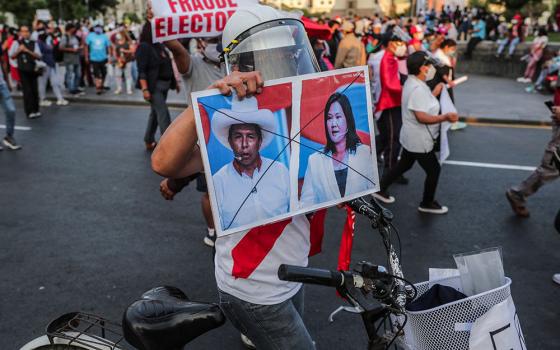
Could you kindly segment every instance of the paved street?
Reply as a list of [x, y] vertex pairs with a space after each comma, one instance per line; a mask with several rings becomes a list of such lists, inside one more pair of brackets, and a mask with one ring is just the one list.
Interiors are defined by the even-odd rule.
[[[52, 107], [38, 120], [23, 120], [19, 102], [18, 124], [32, 130], [18, 130], [16, 136], [25, 148], [18, 152], [0, 151], [0, 190], [3, 206], [0, 216], [0, 274], [2, 289], [0, 300], [0, 348], [11, 350], [42, 334], [48, 321], [65, 312], [81, 310], [119, 321], [126, 306], [148, 288], [164, 284], [181, 287], [192, 300], [217, 301], [211, 250], [202, 243], [205, 227], [200, 211], [199, 194], [190, 186], [172, 202], [163, 201], [158, 190], [160, 178], [149, 169], [149, 155], [144, 150], [143, 137], [148, 108], [84, 104], [74, 104], [65, 108]], [[527, 170], [510, 170], [450, 164], [443, 167], [437, 198], [451, 209], [447, 216], [422, 216], [416, 210], [422, 191], [423, 173], [417, 165], [409, 175], [410, 185], [390, 188], [398, 201], [389, 207], [394, 212], [403, 243], [403, 263], [405, 275], [414, 282], [427, 280], [429, 267], [454, 267], [453, 254], [497, 246], [502, 246], [506, 275], [513, 279], [512, 292], [529, 349], [558, 349], [560, 345], [560, 287], [551, 281], [552, 274], [560, 271], [560, 236], [552, 229], [553, 218], [560, 206], [560, 181], [545, 187], [530, 200], [531, 218], [524, 220], [514, 217], [504, 196], [505, 189], [530, 174]], [[471, 126], [451, 134], [451, 160], [457, 161], [528, 166], [537, 165], [550, 133], [549, 129]], [[319, 349], [364, 349], [366, 342], [360, 319], [354, 315], [341, 315], [333, 325], [326, 318], [341, 302], [333, 290], [319, 287], [307, 287], [305, 321]], [[322, 254], [311, 259], [311, 266], [335, 268], [344, 212], [330, 209]], [[385, 265], [381, 241], [362, 218], [358, 220], [353, 261], [366, 260]], [[242, 349], [237, 331], [229, 324], [195, 340], [188, 349]]]

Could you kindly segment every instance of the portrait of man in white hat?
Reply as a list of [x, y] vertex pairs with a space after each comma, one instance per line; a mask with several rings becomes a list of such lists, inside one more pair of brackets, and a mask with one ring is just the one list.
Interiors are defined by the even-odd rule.
[[[284, 214], [289, 211], [290, 197], [290, 184], [288, 168], [280, 162], [262, 156], [261, 151], [272, 142], [274, 138], [278, 137], [279, 129], [278, 121], [275, 115], [268, 109], [259, 109], [256, 98], [252, 97], [239, 100], [234, 97], [232, 101], [231, 109], [220, 109], [214, 113], [211, 122], [211, 130], [216, 139], [225, 147], [232, 151], [232, 160], [225, 165], [213, 175], [213, 185], [223, 231], [250, 224]], [[213, 154], [208, 154], [211, 162]]]

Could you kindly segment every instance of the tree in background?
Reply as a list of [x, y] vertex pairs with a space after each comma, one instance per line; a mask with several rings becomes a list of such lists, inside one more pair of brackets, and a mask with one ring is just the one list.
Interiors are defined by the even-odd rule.
[[518, 12], [522, 13], [525, 16], [531, 16], [531, 17], [540, 15], [547, 7], [542, 0], [489, 0], [489, 3], [505, 6], [506, 11], [505, 15], [509, 18], [513, 17], [514, 14]]
[[87, 17], [91, 16], [94, 17], [98, 14], [103, 14], [107, 9], [117, 6], [118, 0], [85, 0], [2, 0], [0, 3], [0, 12], [10, 12], [14, 14], [16, 21], [20, 24], [30, 24], [33, 20], [37, 9], [49, 9], [52, 15], [55, 20], [59, 19], [59, 11], [64, 19], [74, 19]]

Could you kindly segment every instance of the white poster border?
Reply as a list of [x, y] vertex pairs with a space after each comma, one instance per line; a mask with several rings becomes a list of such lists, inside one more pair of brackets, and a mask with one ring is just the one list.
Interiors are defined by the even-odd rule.
[[[220, 94], [218, 88], [191, 93], [191, 98], [195, 116], [195, 120], [200, 149], [204, 167], [204, 173], [207, 184], [215, 227], [217, 235], [221, 237], [249, 230], [256, 227], [282, 221], [300, 215], [331, 207], [341, 203], [374, 193], [379, 191], [379, 180], [376, 157], [375, 140], [375, 134], [373, 126], [373, 115], [371, 95], [369, 85], [368, 66], [363, 66], [347, 68], [266, 81], [264, 87], [292, 83], [292, 116], [299, 116], [301, 111], [301, 102], [302, 84], [304, 80], [308, 80], [352, 73], [363, 73], [366, 92], [366, 102], [371, 146], [371, 155], [374, 172], [374, 177], [378, 180], [374, 187], [368, 190], [343, 197], [343, 198], [296, 210], [268, 219], [257, 221], [249, 225], [244, 225], [224, 230], [221, 227], [217, 201], [211, 172], [205, 170], [211, 169], [207, 147], [204, 137], [204, 131], [201, 120], [198, 99], [201, 98]], [[299, 149], [300, 123], [299, 118], [292, 118], [290, 137], [292, 140], [290, 146], [290, 208], [296, 207], [299, 200], [298, 195], [297, 176], [299, 169]], [[297, 119], [297, 123], [293, 122]]]

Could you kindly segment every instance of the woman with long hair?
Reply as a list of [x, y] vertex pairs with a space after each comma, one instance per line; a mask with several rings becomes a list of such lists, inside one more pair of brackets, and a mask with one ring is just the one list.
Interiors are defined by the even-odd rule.
[[362, 192], [374, 187], [373, 178], [374, 165], [370, 147], [363, 144], [356, 130], [355, 119], [349, 99], [346, 95], [336, 92], [328, 98], [324, 111], [324, 122], [326, 142], [324, 149], [313, 154], [309, 158], [300, 200], [302, 207], [334, 200]]
[[175, 78], [170, 55], [164, 45], [160, 43], [152, 43], [151, 23], [146, 22], [143, 27], [140, 36], [140, 43], [136, 51], [136, 56], [139, 76], [138, 85], [142, 89], [144, 100], [150, 103], [151, 109], [144, 139], [147, 151], [152, 151], [156, 146], [155, 135], [158, 125], [162, 135], [170, 124], [171, 121], [169, 111], [166, 104], [167, 97], [169, 89], [177, 89], [177, 82]]

